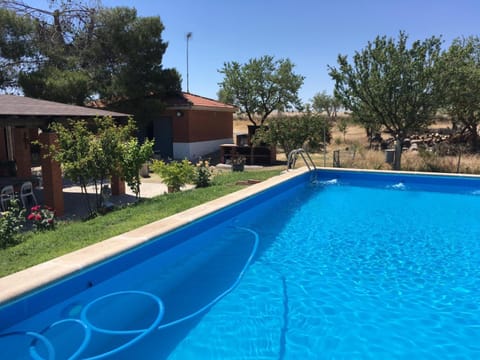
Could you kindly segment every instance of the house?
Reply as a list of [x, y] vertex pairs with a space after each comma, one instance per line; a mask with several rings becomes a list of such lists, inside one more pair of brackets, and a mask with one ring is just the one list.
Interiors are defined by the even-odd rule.
[[[50, 146], [55, 144], [57, 137], [55, 133], [49, 131], [48, 127], [51, 122], [65, 122], [69, 119], [92, 119], [98, 116], [109, 116], [119, 120], [128, 118], [129, 114], [71, 105], [21, 96], [7, 95], [0, 95], [0, 185], [8, 185], [15, 181], [20, 182], [31, 178], [32, 157], [31, 142], [36, 139], [42, 144]], [[41, 164], [45, 203], [55, 209], [58, 216], [62, 216], [64, 211], [63, 187], [62, 172], [59, 164], [47, 157], [41, 155], [40, 160]], [[119, 178], [112, 179], [112, 193], [119, 194], [125, 191], [124, 184]]]
[[145, 130], [144, 136], [155, 140], [154, 150], [157, 156], [164, 158], [196, 160], [200, 157], [218, 150], [220, 145], [224, 143], [231, 143], [233, 139], [233, 115], [237, 110], [235, 106], [197, 95], [183, 92], [164, 99], [166, 106], [160, 113], [150, 115], [150, 121]]

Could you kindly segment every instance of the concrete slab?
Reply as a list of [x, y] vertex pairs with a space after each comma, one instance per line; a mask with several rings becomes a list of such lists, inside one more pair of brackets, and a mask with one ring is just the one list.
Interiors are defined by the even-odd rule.
[[[83, 194], [80, 186], [67, 181], [66, 180], [63, 188], [65, 208], [65, 214], [61, 219], [78, 220], [84, 219], [89, 213], [87, 201], [93, 206], [95, 202], [95, 186], [91, 185], [87, 187], [87, 197]], [[168, 192], [168, 189], [159, 176], [154, 174], [147, 178], [141, 178], [140, 195], [141, 198], [151, 198], [162, 195]], [[137, 201], [134, 193], [127, 185], [125, 195], [111, 196], [109, 200], [115, 205], [119, 206], [128, 204]], [[39, 204], [44, 204], [43, 189], [41, 186], [35, 189], [35, 194]], [[181, 189], [185, 190], [193, 188], [193, 186], [189, 185]]]

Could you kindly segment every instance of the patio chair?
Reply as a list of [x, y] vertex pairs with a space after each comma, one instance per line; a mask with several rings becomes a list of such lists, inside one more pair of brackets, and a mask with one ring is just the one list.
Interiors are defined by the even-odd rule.
[[30, 202], [30, 201], [34, 204], [32, 205], [37, 205], [37, 201], [35, 196], [33, 192], [33, 187], [32, 182], [28, 181], [22, 184], [20, 191], [20, 195], [19, 195], [24, 208], [27, 208], [27, 206]]
[[12, 185], [7, 185], [2, 188], [0, 194], [0, 201], [1, 209], [4, 211], [8, 210], [9, 202], [15, 198], [14, 189]]

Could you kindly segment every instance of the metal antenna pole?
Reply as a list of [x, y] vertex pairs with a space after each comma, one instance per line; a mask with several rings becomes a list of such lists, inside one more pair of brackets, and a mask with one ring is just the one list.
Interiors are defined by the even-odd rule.
[[187, 68], [187, 93], [189, 93], [189, 41], [192, 36], [192, 32], [188, 32], [186, 36], [187, 44], [186, 50]]

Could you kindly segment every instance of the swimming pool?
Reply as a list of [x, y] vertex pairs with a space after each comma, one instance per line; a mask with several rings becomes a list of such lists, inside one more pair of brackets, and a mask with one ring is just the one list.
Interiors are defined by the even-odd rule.
[[480, 178], [320, 170], [314, 182], [305, 174], [213, 214], [61, 282], [0, 308], [0, 350], [6, 358], [113, 358], [230, 359], [407, 358], [480, 358], [480, 241]]

